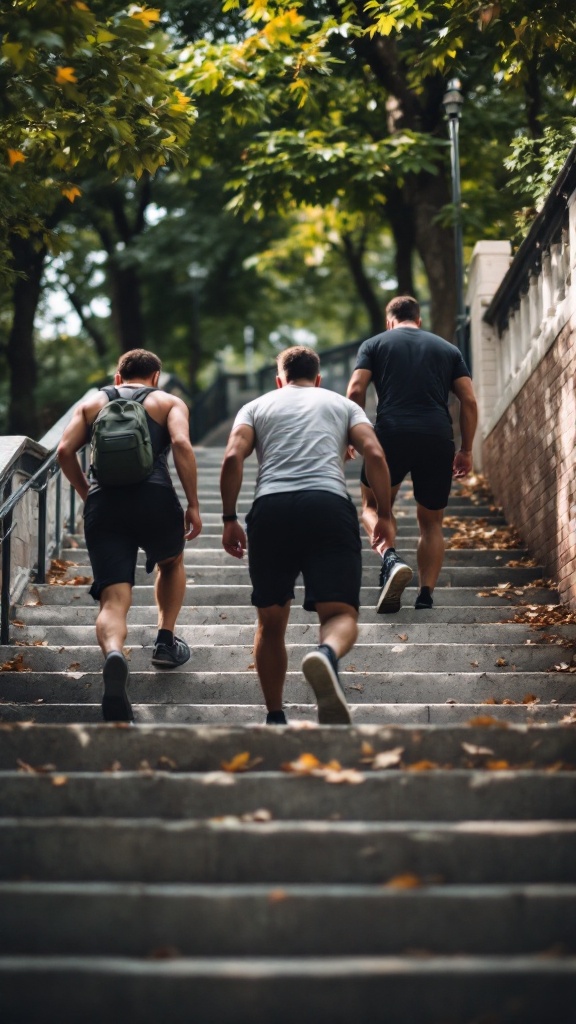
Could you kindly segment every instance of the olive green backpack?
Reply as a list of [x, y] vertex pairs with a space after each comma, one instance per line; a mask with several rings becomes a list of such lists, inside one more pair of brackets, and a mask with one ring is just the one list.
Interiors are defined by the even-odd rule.
[[150, 474], [154, 464], [154, 454], [146, 415], [142, 402], [149, 393], [156, 389], [145, 386], [136, 390], [130, 398], [122, 398], [115, 387], [109, 386], [102, 389], [107, 395], [109, 400], [93, 422], [91, 442], [91, 462], [93, 474], [101, 486], [125, 486], [143, 482]]

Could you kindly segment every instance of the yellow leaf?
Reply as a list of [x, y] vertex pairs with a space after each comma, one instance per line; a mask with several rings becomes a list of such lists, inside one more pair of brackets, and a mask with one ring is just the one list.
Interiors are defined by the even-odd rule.
[[300, 774], [306, 774], [323, 767], [319, 759], [310, 753], [302, 753], [295, 761], [282, 764], [280, 768], [284, 771]]
[[168, 145], [172, 145], [176, 140], [176, 135], [174, 134], [170, 134], [161, 141], [161, 144], [165, 146]]
[[21, 151], [12, 149], [7, 149], [9, 162], [11, 167], [20, 162], [24, 162], [26, 159], [26, 157]]
[[74, 5], [75, 8], [79, 10], [85, 11], [89, 11], [91, 9], [82, 1], [84, 0], [75, 0]]
[[55, 82], [60, 85], [71, 83], [76, 83], [78, 80], [75, 74], [75, 69], [72, 67], [58, 67], [55, 77]]
[[385, 887], [398, 890], [419, 888], [422, 884], [422, 880], [416, 875], [408, 872], [394, 876], [385, 883]]
[[170, 105], [170, 110], [180, 111], [185, 109], [189, 105], [191, 101], [190, 97], [186, 96], [182, 91], [177, 89], [175, 94], [176, 98], [175, 102]]
[[77, 186], [70, 186], [61, 188], [61, 193], [72, 203], [74, 202], [75, 198], [81, 196], [82, 192]]
[[150, 28], [152, 24], [159, 21], [161, 13], [159, 9], [146, 8], [133, 12], [130, 16], [135, 20], [139, 20], [148, 28]]
[[243, 752], [234, 756], [231, 761], [225, 761], [221, 762], [221, 767], [224, 771], [231, 772], [239, 772], [246, 771], [261, 759], [257, 759], [251, 760], [250, 752]]

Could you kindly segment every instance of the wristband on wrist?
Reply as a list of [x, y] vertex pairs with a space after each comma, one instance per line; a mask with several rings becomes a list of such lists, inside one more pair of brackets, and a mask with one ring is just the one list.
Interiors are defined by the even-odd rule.
[[472, 450], [468, 450], [462, 448], [459, 450], [461, 453], [468, 454], [472, 454]]
[[224, 523], [229, 522], [237, 521], [239, 516], [235, 513], [234, 513], [226, 515], [222, 514], [222, 520]]

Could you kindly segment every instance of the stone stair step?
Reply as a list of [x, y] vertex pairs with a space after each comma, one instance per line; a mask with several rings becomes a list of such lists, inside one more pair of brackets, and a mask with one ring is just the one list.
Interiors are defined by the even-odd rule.
[[284, 763], [297, 760], [303, 753], [311, 753], [323, 763], [336, 759], [345, 767], [363, 768], [364, 758], [401, 748], [401, 764], [407, 766], [424, 761], [464, 768], [469, 767], [471, 754], [462, 744], [491, 748], [495, 760], [506, 760], [511, 767], [557, 768], [560, 764], [576, 770], [576, 747], [573, 728], [556, 725], [505, 725], [494, 720], [497, 708], [483, 708], [484, 716], [488, 712], [494, 724], [467, 726], [451, 723], [435, 726], [374, 726], [297, 728], [231, 725], [198, 727], [143, 724], [137, 727], [99, 723], [92, 725], [36, 725], [30, 722], [0, 725], [0, 771], [14, 771], [21, 761], [33, 767], [53, 764], [58, 771], [104, 771], [119, 763], [124, 770], [137, 771], [144, 759], [154, 768], [164, 765], [173, 771], [202, 772], [221, 771], [221, 762], [247, 750], [260, 771], [279, 771]]
[[471, 884], [541, 882], [576, 882], [576, 821], [532, 821], [396, 822], [359, 822], [305, 821], [248, 823], [231, 819], [202, 822], [180, 820], [89, 818], [0, 818], [0, 879], [9, 879], [168, 882], [301, 882], [383, 884], [399, 874], [408, 872], [430, 881]]
[[492, 1019], [500, 1024], [541, 1024], [554, 1006], [554, 1024], [574, 1024], [573, 1006], [576, 993], [576, 957], [545, 959], [532, 955], [502, 957], [488, 955], [479, 957], [455, 956], [426, 959], [422, 956], [305, 958], [234, 958], [151, 960], [123, 958], [41, 957], [7, 957], [0, 960], [1, 1004], [11, 1024], [22, 1024], [52, 1011], [61, 1024], [101, 1024], [104, 993], [107, 1024], [125, 1024], [127, 1012], [140, 1024], [153, 1024], [168, 1018], [171, 1024], [189, 1024], [191, 1005], [197, 1018], [221, 1023], [292, 1024], [297, 1020], [322, 1024], [349, 1024], [361, 1015], [372, 1016], [386, 1006], [386, 1024], [404, 1024], [412, 1020], [422, 1024], [468, 1024], [471, 1020]]
[[[511, 623], [491, 623], [439, 624], [416, 620], [402, 633], [395, 623], [395, 615], [378, 615], [379, 621], [359, 624], [358, 644], [394, 644], [398, 641], [408, 644], [497, 644], [545, 643], [542, 637], [552, 635], [576, 642], [576, 624], [555, 625], [546, 632], [532, 630], [529, 624]], [[218, 624], [178, 624], [178, 635], [192, 647], [203, 645], [251, 645], [254, 638], [254, 620], [249, 624], [234, 624], [222, 621]], [[38, 641], [47, 641], [49, 645], [92, 646], [94, 642], [94, 623], [87, 625], [38, 625], [16, 628], [13, 633], [20, 643], [32, 644]], [[310, 617], [307, 623], [289, 622], [286, 632], [287, 644], [313, 643], [318, 633], [317, 623]], [[129, 639], [132, 646], [149, 646], [154, 643], [155, 629], [147, 625], [132, 624], [130, 630]]]
[[[454, 723], [469, 724], [475, 717], [488, 715], [504, 724], [552, 724], [574, 719], [576, 704], [548, 703], [488, 706], [484, 704], [418, 703], [352, 703], [349, 698], [348, 705], [353, 723], [357, 725], [438, 725]], [[200, 725], [242, 724], [249, 726], [261, 725], [266, 717], [262, 700], [254, 704], [215, 703], [193, 704], [189, 702], [175, 703], [133, 704], [135, 724]], [[97, 703], [31, 703], [21, 702], [0, 704], [0, 723], [99, 723], [102, 718], [99, 697]], [[316, 708], [311, 701], [305, 704], [286, 703], [285, 708], [289, 723], [316, 724]]]
[[[492, 644], [455, 643], [408, 643], [407, 642], [358, 643], [340, 662], [343, 671], [372, 672], [382, 669], [401, 672], [467, 671], [471, 666], [479, 672], [491, 672], [501, 663], [502, 675], [517, 671], [546, 671], [566, 659], [566, 648], [558, 643], [536, 644], [512, 644], [504, 642]], [[101, 671], [102, 651], [95, 645], [70, 645], [61, 647], [39, 646], [5, 646], [2, 655], [8, 663], [17, 661], [20, 673], [29, 671]], [[254, 665], [252, 645], [198, 645], [194, 647], [188, 666], [190, 671], [249, 671]], [[152, 639], [146, 647], [132, 646], [127, 648], [131, 668], [137, 671], [149, 669], [152, 650]], [[300, 668], [303, 656], [317, 644], [313, 633], [308, 644], [288, 643], [287, 648], [289, 670], [295, 671]], [[157, 669], [159, 681], [170, 676], [170, 671]]]
[[576, 885], [549, 885], [423, 886], [409, 890], [357, 885], [284, 885], [280, 891], [265, 885], [224, 885], [20, 882], [0, 884], [4, 926], [0, 933], [0, 954], [51, 956], [151, 956], [155, 950], [172, 949], [183, 957], [392, 955], [421, 948], [442, 955], [477, 954], [541, 953], [560, 944], [568, 951], [576, 947]]
[[[522, 586], [541, 578], [543, 574], [541, 567], [521, 566], [511, 568], [505, 565], [448, 565], [443, 567], [438, 580], [438, 587], [453, 586], [476, 586], [480, 588], [495, 587], [499, 584], [510, 583], [513, 587]], [[187, 564], [187, 579], [189, 583], [249, 585], [249, 576], [247, 562], [230, 558], [227, 564]], [[67, 568], [61, 579], [70, 581], [78, 577], [85, 579], [92, 579], [90, 564], [77, 564]], [[136, 569], [135, 576], [136, 585], [143, 585], [153, 579], [153, 574], [147, 574], [141, 565]], [[379, 568], [378, 563], [374, 560], [374, 588], [377, 589]], [[364, 583], [369, 582], [366, 578], [371, 568], [366, 565]]]
[[[417, 627], [445, 626], [468, 623], [501, 623], [512, 618], [521, 608], [501, 602], [491, 605], [486, 598], [480, 606], [441, 606], [437, 602], [431, 610], [416, 610], [410, 605], [403, 605], [399, 612], [388, 618], [376, 612], [375, 607], [361, 605], [359, 623], [375, 623], [397, 630], [400, 624], [408, 624]], [[184, 626], [231, 623], [255, 626], [257, 619], [256, 609], [251, 604], [243, 605], [222, 604], [204, 605], [184, 605], [178, 618], [178, 631]], [[33, 607], [19, 606], [16, 620], [28, 626], [47, 626], [62, 625], [62, 605], [47, 604]], [[90, 626], [93, 630], [98, 608], [92, 600], [88, 606], [74, 601], [67, 607], [66, 620], [69, 626]], [[157, 610], [155, 605], [140, 605], [131, 607], [128, 617], [130, 629], [137, 625], [155, 627], [157, 622]], [[302, 623], [315, 626], [315, 618], [295, 602], [291, 609], [290, 624]], [[12, 630], [15, 641], [21, 636], [17, 626]], [[541, 633], [535, 631], [533, 636], [536, 640]]]
[[[154, 770], [145, 764], [139, 772], [85, 773], [45, 773], [5, 772], [2, 779], [2, 816], [51, 818], [72, 817], [202, 819], [237, 818], [264, 810], [274, 821], [302, 820], [381, 821], [442, 821], [506, 819], [510, 821], [544, 819], [571, 820], [576, 800], [576, 771], [522, 770], [520, 777], [514, 770], [440, 769], [405, 773], [399, 770], [379, 771], [363, 770], [356, 784], [328, 784], [323, 777], [256, 771], [233, 776], [225, 771], [206, 774], [174, 773]], [[482, 762], [491, 760], [484, 755], [475, 759]]]
[[[445, 553], [444, 564], [448, 566], [467, 564], [478, 566], [490, 566], [496, 562], [503, 565], [528, 557], [526, 549], [474, 549], [448, 548]], [[184, 563], [187, 569], [199, 566], [228, 566], [233, 560], [222, 547], [212, 543], [209, 547], [205, 545], [196, 547], [195, 543], [184, 550]], [[398, 542], [396, 546], [397, 553], [411, 564], [416, 565], [416, 537], [411, 543]], [[372, 569], [379, 572], [381, 562], [380, 557], [371, 550], [366, 544], [363, 548], [362, 558], [364, 571]], [[83, 571], [87, 569], [88, 563], [87, 551], [79, 550], [75, 552], [62, 553], [62, 558], [68, 561], [72, 560]], [[141, 553], [138, 562], [138, 566], [141, 570], [145, 565], [144, 553]]]
[[[533, 698], [545, 705], [555, 702], [561, 705], [576, 704], [576, 694], [571, 674], [564, 672], [508, 672], [504, 678], [497, 671], [488, 673], [460, 672], [413, 673], [373, 672], [363, 673], [341, 672], [341, 684], [348, 699], [356, 705], [385, 703], [414, 704], [415, 697], [422, 703], [477, 704], [510, 701], [520, 704], [529, 712], [534, 711]], [[130, 673], [130, 697], [134, 704], [249, 704], [256, 707], [261, 700], [261, 692], [255, 672], [202, 672], [175, 670], [160, 679], [156, 670]], [[101, 700], [102, 672], [61, 672], [3, 673], [0, 718], [6, 703], [45, 704], [92, 704]], [[312, 694], [300, 671], [287, 674], [285, 704], [313, 704]]]
[[[484, 607], [497, 603], [505, 611], [521, 601], [527, 604], [558, 604], [558, 593], [555, 589], [533, 585], [529, 582], [512, 586], [507, 579], [501, 586], [502, 600], [483, 587], [470, 585], [454, 587], [440, 584], [434, 591], [434, 608], [453, 607]], [[249, 605], [252, 587], [247, 576], [246, 583], [188, 583], [183, 607], [217, 603]], [[24, 602], [24, 608], [42, 605], [67, 605], [77, 603], [97, 610], [97, 605], [90, 596], [86, 586], [67, 586], [34, 584], [29, 589]], [[154, 587], [149, 581], [147, 585], [136, 585], [133, 589], [133, 606], [154, 605]], [[364, 586], [361, 590], [361, 605], [374, 607], [379, 593], [378, 586]], [[403, 597], [404, 607], [408, 611], [416, 599], [417, 587], [406, 587]], [[304, 591], [298, 584], [295, 588], [295, 604], [302, 604]], [[429, 612], [421, 612], [424, 617]]]

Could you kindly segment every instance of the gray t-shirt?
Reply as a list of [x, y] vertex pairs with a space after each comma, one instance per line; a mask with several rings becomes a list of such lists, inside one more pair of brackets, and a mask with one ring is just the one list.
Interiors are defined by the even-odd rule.
[[264, 395], [243, 406], [236, 416], [233, 427], [248, 425], [254, 429], [256, 437], [255, 445], [259, 466], [255, 494], [255, 499], [267, 494], [313, 489], [327, 491], [346, 497], [347, 493], [344, 472], [344, 459], [351, 427], [363, 423], [370, 425], [368, 417], [357, 404], [327, 389], [289, 384], [277, 390]]

